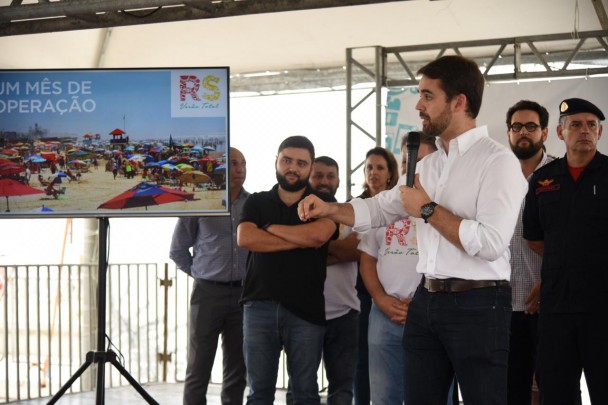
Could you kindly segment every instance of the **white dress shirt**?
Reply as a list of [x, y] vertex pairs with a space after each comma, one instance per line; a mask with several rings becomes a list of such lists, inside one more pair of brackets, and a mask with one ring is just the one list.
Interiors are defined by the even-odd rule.
[[[450, 141], [448, 155], [439, 139], [437, 142], [438, 150], [420, 161], [417, 168], [422, 186], [433, 201], [462, 219], [459, 229], [459, 237], [464, 251], [455, 246], [440, 234], [434, 227], [420, 219], [416, 219], [419, 250], [418, 272], [430, 278], [458, 278], [472, 280], [510, 280], [509, 246], [522, 202], [529, 187], [521, 171], [520, 163], [512, 152], [488, 136], [487, 129], [484, 125], [470, 130]], [[397, 186], [372, 198], [351, 200], [355, 215], [354, 230], [360, 232], [389, 224], [406, 215], [400, 200], [400, 185], [405, 185], [405, 176], [401, 176]]]

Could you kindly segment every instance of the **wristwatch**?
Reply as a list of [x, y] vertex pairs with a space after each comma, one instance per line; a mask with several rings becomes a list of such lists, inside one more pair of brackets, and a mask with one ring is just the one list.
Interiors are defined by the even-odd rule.
[[420, 209], [421, 218], [425, 220], [423, 221], [428, 224], [428, 218], [433, 215], [435, 208], [438, 204], [434, 202], [429, 202], [429, 203], [422, 205]]

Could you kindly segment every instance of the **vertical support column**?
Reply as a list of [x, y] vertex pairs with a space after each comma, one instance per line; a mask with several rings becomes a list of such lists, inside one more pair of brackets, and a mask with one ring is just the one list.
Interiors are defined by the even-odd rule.
[[375, 128], [376, 146], [382, 146], [383, 142], [382, 117], [382, 89], [384, 85], [385, 69], [386, 71], [383, 55], [383, 47], [375, 47]]
[[[356, 159], [352, 161], [353, 147], [360, 146], [354, 132], [360, 132], [373, 142], [375, 146], [383, 145], [382, 112], [382, 89], [385, 83], [386, 64], [383, 47], [374, 46], [361, 48], [347, 48], [346, 55], [346, 101], [347, 105], [346, 140], [346, 195], [347, 199], [353, 198], [351, 191], [353, 186], [352, 175], [364, 165]], [[357, 109], [365, 109], [365, 113], [369, 113], [373, 119], [373, 128], [364, 128], [353, 119], [353, 112]], [[370, 91], [359, 100], [354, 100], [353, 93], [356, 84], [373, 82], [373, 84]], [[354, 51], [373, 51], [373, 58], [366, 54], [362, 61], [354, 57]], [[373, 59], [373, 66], [368, 62]], [[353, 127], [358, 130], [353, 132]], [[373, 103], [373, 107], [368, 106]], [[371, 98], [372, 94], [376, 97]]]
[[353, 82], [352, 77], [352, 48], [347, 48], [346, 53], [346, 183], [346, 196], [347, 200], [352, 198], [351, 188], [352, 186], [351, 174], [352, 162], [351, 152], [352, 148], [352, 87]]

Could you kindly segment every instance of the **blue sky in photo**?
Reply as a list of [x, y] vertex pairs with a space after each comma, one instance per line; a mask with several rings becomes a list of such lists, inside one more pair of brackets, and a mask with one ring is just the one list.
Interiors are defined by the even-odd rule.
[[[101, 140], [111, 140], [109, 133], [116, 128], [125, 129], [131, 140], [166, 139], [171, 135], [175, 138], [226, 137], [228, 117], [171, 118], [171, 69], [126, 70], [74, 70], [18, 71], [0, 71], [0, 131], [26, 133], [36, 125], [48, 131], [48, 136], [77, 136], [80, 140], [85, 133], [101, 134]], [[41, 112], [34, 111], [35, 102]], [[12, 111], [8, 105], [12, 102]], [[17, 108], [14, 103], [21, 103]]]

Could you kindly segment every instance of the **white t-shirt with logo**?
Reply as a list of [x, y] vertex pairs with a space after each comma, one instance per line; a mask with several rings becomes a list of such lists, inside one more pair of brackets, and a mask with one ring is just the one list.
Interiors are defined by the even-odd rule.
[[416, 235], [416, 227], [414, 219], [408, 216], [386, 227], [376, 228], [364, 233], [358, 246], [359, 250], [377, 259], [377, 271], [378, 277], [386, 293], [399, 299], [412, 297], [421, 280], [421, 274], [416, 272], [416, 266], [418, 262], [418, 247]]

